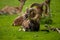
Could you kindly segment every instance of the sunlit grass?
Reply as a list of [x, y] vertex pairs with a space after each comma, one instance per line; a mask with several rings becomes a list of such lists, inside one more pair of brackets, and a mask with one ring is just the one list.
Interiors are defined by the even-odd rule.
[[[18, 29], [21, 27], [13, 26], [12, 27], [12, 23], [14, 20], [18, 15], [0, 15], [0, 40], [60, 40], [60, 34], [56, 32], [51, 31], [49, 32], [42, 31], [34, 32], [26, 32], [20, 31], [19, 33]], [[52, 26], [56, 27], [60, 27], [60, 0], [51, 0], [51, 11], [53, 22]], [[0, 9], [4, 7], [5, 5], [14, 6], [19, 6], [19, 4], [18, 0], [0, 0]], [[33, 3], [37, 2], [38, 3], [42, 3], [44, 1], [42, 0], [27, 0], [24, 6], [23, 11], [27, 10], [26, 9], [26, 7], [28, 7]], [[44, 29], [44, 24], [41, 24], [41, 29]]]

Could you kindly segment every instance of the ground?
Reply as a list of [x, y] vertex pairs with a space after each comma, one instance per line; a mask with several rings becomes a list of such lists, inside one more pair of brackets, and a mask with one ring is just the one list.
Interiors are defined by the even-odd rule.
[[[15, 26], [11, 26], [11, 25], [14, 20], [18, 15], [0, 15], [0, 40], [60, 40], [60, 34], [56, 32], [51, 31], [49, 32], [42, 31], [34, 32], [27, 32], [19, 31], [21, 32], [18, 31], [19, 27]], [[60, 0], [51, 0], [51, 11], [53, 23], [51, 25], [55, 27], [60, 27]], [[14, 1], [10, 0], [0, 0], [0, 9], [4, 7], [5, 5], [14, 6], [19, 6], [19, 4], [18, 0], [12, 0]], [[32, 3], [37, 2], [37, 3], [41, 3], [45, 0], [27, 0], [24, 6], [23, 11], [25, 11], [27, 6], [28, 8]], [[41, 29], [44, 29], [44, 24], [41, 23]]]

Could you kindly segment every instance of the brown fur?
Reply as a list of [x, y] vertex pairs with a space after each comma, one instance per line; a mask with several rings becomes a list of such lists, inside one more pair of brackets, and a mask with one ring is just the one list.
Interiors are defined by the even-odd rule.
[[29, 27], [30, 20], [27, 20], [27, 19], [23, 21], [22, 25], [25, 30], [25, 31], [29, 31], [30, 29], [30, 25]]
[[0, 15], [3, 14], [10, 14], [10, 15], [14, 14], [21, 13], [26, 0], [19, 0], [20, 4], [20, 5], [21, 6], [17, 7], [5, 6], [5, 7], [1, 9], [0, 14]]
[[[23, 26], [26, 30], [29, 29], [31, 31], [39, 31], [39, 20], [40, 22], [39, 17], [41, 16], [36, 14], [39, 14], [36, 9], [32, 8], [28, 8], [30, 9], [27, 9], [28, 15], [28, 19], [23, 22]], [[36, 17], [36, 15], [37, 15], [37, 16]]]
[[22, 25], [22, 24], [25, 19], [27, 19], [28, 16], [27, 11], [27, 9], [24, 15], [23, 13], [22, 16], [18, 16], [17, 19], [16, 17], [12, 25], [14, 26], [18, 26]]
[[[31, 7], [38, 6], [36, 7], [41, 15], [43, 15], [40, 13], [45, 12], [45, 15], [49, 15], [48, 14], [50, 15], [49, 11], [50, 13], [50, 0], [44, 0], [46, 1], [40, 4], [38, 3], [33, 3], [31, 6]], [[43, 6], [45, 6], [45, 9], [43, 9]]]
[[[33, 8], [30, 8], [26, 10], [26, 14], [22, 16], [16, 18], [14, 22], [13, 25], [17, 26], [16, 25], [19, 25], [19, 26], [22, 25], [25, 30], [26, 31], [30, 30], [30, 31], [38, 31], [39, 30], [39, 22], [40, 20], [39, 20], [40, 18], [39, 18], [40, 16], [36, 9]], [[26, 14], [27, 14], [27, 15]], [[36, 16], [37, 15], [37, 16]]]
[[27, 17], [27, 14], [23, 14], [25, 15], [19, 16], [18, 16], [14, 21], [12, 25], [15, 26], [21, 26], [23, 22]]
[[5, 6], [5, 7], [1, 9], [4, 13], [12, 15], [10, 14], [14, 14], [19, 13], [19, 9], [16, 9], [19, 7], [17, 7]]
[[5, 13], [5, 12], [1, 10], [0, 11], [0, 15], [6, 14]]
[[33, 3], [31, 6], [31, 8], [35, 6], [36, 6], [36, 8], [39, 14], [42, 15], [43, 10], [43, 6], [42, 5], [37, 3]]
[[14, 21], [12, 25], [14, 26], [18, 26], [22, 25], [23, 20], [23, 16], [18, 16]]
[[26, 1], [27, 0], [17, 0], [20, 2], [19, 11], [22, 12], [23, 7]]

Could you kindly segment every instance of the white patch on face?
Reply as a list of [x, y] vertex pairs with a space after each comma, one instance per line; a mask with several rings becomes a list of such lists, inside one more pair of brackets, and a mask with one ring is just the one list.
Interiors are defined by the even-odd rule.
[[23, 27], [23, 31], [27, 31], [24, 29]]

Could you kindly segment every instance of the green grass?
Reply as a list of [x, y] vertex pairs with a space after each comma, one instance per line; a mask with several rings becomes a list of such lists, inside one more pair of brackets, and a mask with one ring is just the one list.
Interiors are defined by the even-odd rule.
[[[27, 32], [19, 31], [21, 32], [18, 31], [19, 27], [15, 26], [11, 26], [11, 25], [14, 20], [18, 15], [0, 15], [0, 40], [60, 40], [60, 34], [56, 32], [51, 31], [51, 32], [48, 33], [48, 32], [41, 31], [37, 32]], [[51, 0], [51, 15], [52, 13], [53, 24], [50, 25], [57, 27], [60, 27], [60, 0]], [[0, 9], [4, 7], [5, 5], [14, 6], [19, 6], [19, 4], [18, 0], [12, 0], [14, 1], [10, 0], [0, 0]], [[24, 6], [23, 11], [25, 11], [27, 6], [28, 8], [32, 3], [36, 2], [39, 3], [43, 2], [43, 0], [27, 0]], [[41, 24], [41, 29], [45, 28], [44, 27], [44, 24]]]

